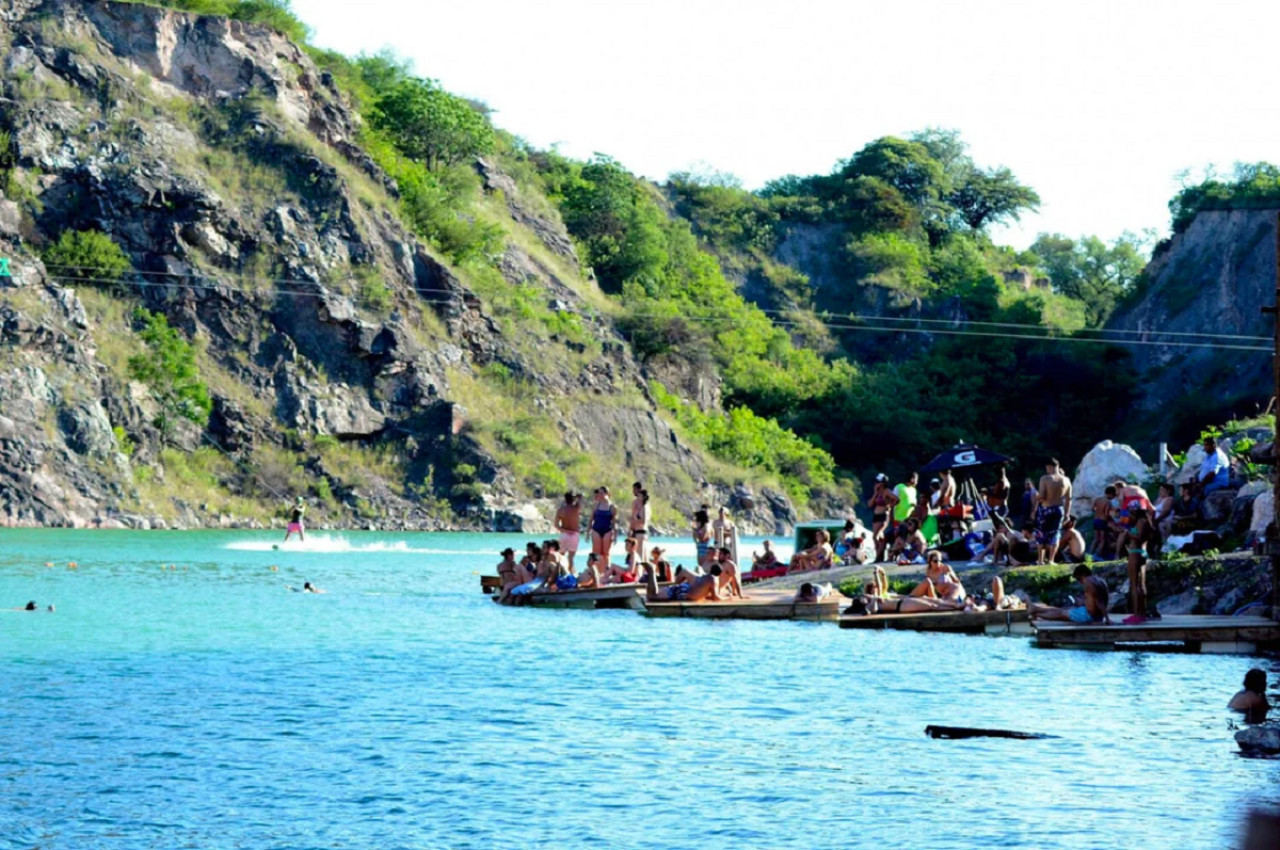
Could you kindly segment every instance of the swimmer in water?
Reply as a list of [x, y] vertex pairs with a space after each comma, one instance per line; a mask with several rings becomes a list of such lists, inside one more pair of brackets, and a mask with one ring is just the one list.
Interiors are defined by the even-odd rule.
[[308, 581], [304, 583], [303, 588], [297, 588], [290, 585], [286, 585], [287, 589], [293, 592], [322, 594], [327, 593], [327, 591], [319, 588]]

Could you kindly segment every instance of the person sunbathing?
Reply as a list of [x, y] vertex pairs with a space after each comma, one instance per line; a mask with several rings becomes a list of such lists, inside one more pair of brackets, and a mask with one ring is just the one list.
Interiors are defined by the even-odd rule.
[[597, 554], [593, 552], [588, 554], [586, 565], [582, 571], [577, 575], [577, 584], [579, 588], [594, 588], [601, 586], [601, 579], [598, 568], [599, 564], [599, 558]]
[[677, 568], [674, 584], [664, 589], [659, 589], [655, 573], [650, 570], [646, 583], [646, 599], [651, 602], [683, 601], [694, 602], [716, 602], [719, 598], [720, 588], [719, 584], [722, 571], [720, 565], [716, 563], [711, 565], [709, 572], [703, 575], [693, 573], [682, 567]]
[[499, 602], [505, 602], [509, 599], [511, 590], [521, 584], [522, 580], [517, 574], [518, 565], [514, 558], [514, 550], [510, 546], [501, 552], [502, 561], [497, 566], [498, 575], [501, 581], [501, 592]]
[[798, 572], [828, 568], [832, 566], [834, 558], [834, 552], [829, 542], [829, 535], [825, 530], [819, 529], [815, 535], [815, 544], [811, 547], [795, 554], [789, 565], [789, 572]]
[[950, 566], [944, 563], [940, 551], [932, 550], [927, 557], [926, 577], [909, 595], [916, 597], [930, 597], [962, 602], [965, 597], [964, 587]]
[[757, 555], [753, 550], [752, 557], [752, 561], [753, 569], [771, 569], [778, 565], [779, 561], [774, 551], [770, 540], [765, 540], [762, 545], [764, 550], [763, 554]]
[[906, 614], [964, 610], [966, 603], [929, 597], [901, 596], [887, 599], [873, 596], [862, 595], [854, 598], [850, 606], [844, 613], [855, 615], [868, 615], [901, 613]]
[[833, 593], [831, 583], [804, 582], [798, 589], [795, 599], [795, 603], [806, 604], [815, 604], [822, 601]]
[[720, 585], [724, 598], [743, 597], [741, 585], [739, 578], [737, 565], [732, 559], [731, 549], [722, 546], [718, 551], [718, 565], [721, 570], [721, 576]]
[[641, 565], [638, 553], [638, 544], [635, 538], [627, 538], [625, 542], [626, 560], [624, 565], [618, 565], [610, 564], [603, 572], [601, 579], [603, 585], [636, 583], [640, 579]]
[[873, 596], [880, 598], [890, 598], [891, 594], [889, 582], [886, 571], [882, 567], [878, 566], [873, 568], [872, 579], [865, 583], [863, 591], [864, 595]]

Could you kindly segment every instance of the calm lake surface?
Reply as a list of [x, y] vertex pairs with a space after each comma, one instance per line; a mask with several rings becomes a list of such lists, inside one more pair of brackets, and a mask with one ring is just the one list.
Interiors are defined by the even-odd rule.
[[[2, 531], [0, 535], [0, 607], [56, 603], [56, 613], [0, 612], [0, 848], [57, 848], [822, 847], [1231, 847], [1249, 805], [1280, 803], [1280, 762], [1238, 757], [1224, 705], [1255, 658], [1035, 650], [1029, 639], [843, 631], [829, 624], [651, 620], [629, 611], [501, 609], [479, 593], [477, 576], [521, 537], [472, 534], [316, 534], [308, 541], [316, 551], [272, 551], [273, 532]], [[922, 734], [929, 722], [1011, 728], [1061, 736], [1037, 741], [933, 741]], [[328, 591], [324, 596], [288, 592], [307, 579]]]

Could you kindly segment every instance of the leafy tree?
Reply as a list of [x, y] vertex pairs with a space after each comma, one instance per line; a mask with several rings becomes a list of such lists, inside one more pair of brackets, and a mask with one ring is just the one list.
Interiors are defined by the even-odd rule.
[[988, 225], [1010, 219], [1018, 221], [1023, 210], [1037, 210], [1041, 199], [1034, 190], [1019, 183], [1008, 168], [1002, 167], [986, 171], [975, 168], [971, 170], [963, 181], [948, 198], [960, 217], [969, 228], [976, 231], [985, 229]]
[[46, 265], [55, 276], [91, 280], [114, 281], [131, 270], [132, 264], [119, 245], [108, 236], [96, 230], [81, 231], [63, 230], [56, 242], [43, 252], [43, 258]]
[[923, 144], [888, 136], [873, 141], [857, 152], [838, 172], [842, 177], [849, 178], [860, 176], [878, 178], [895, 189], [910, 203], [919, 208], [924, 208], [936, 201], [949, 189], [942, 166], [930, 153], [929, 149]]
[[1145, 264], [1145, 239], [1126, 232], [1109, 245], [1093, 235], [1076, 241], [1061, 234], [1040, 234], [1029, 250], [1039, 258], [1041, 267], [1045, 270], [1055, 291], [1081, 302], [1085, 306], [1087, 327], [1100, 327], [1110, 315], [1119, 301], [1133, 291]]
[[193, 348], [177, 329], [171, 327], [164, 315], [137, 308], [134, 313], [134, 320], [140, 326], [138, 333], [148, 350], [130, 358], [128, 364], [130, 377], [149, 386], [161, 408], [155, 423], [166, 437], [171, 433], [176, 419], [185, 419], [200, 425], [207, 423], [212, 407], [207, 387], [201, 380]]
[[430, 170], [450, 166], [492, 151], [496, 141], [494, 131], [489, 121], [466, 100], [446, 92], [433, 80], [408, 78], [400, 81], [389, 91], [377, 98], [370, 116], [373, 126], [383, 132], [405, 156], [424, 163]]
[[1169, 203], [1172, 219], [1173, 234], [1182, 233], [1201, 210], [1265, 208], [1280, 206], [1280, 168], [1267, 162], [1236, 163], [1231, 180], [1220, 180], [1212, 170], [1208, 170], [1200, 183], [1182, 188]]
[[913, 297], [922, 297], [932, 289], [932, 283], [926, 272], [927, 248], [894, 232], [869, 234], [851, 241], [848, 250], [853, 259], [857, 275], [862, 281], [902, 292]]

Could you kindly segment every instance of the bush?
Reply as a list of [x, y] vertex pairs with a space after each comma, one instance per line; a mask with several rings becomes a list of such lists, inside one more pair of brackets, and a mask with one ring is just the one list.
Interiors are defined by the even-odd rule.
[[43, 259], [52, 276], [63, 278], [72, 278], [89, 281], [113, 282], [131, 270], [132, 264], [121, 248], [109, 236], [97, 231], [62, 231], [56, 242], [44, 251]]
[[487, 118], [469, 102], [442, 89], [436, 81], [410, 77], [401, 80], [377, 98], [369, 115], [372, 125], [383, 132], [403, 155], [433, 170], [460, 164], [493, 150], [496, 142], [494, 131]]
[[201, 381], [193, 348], [177, 329], [172, 328], [163, 314], [152, 313], [139, 307], [134, 314], [135, 321], [141, 325], [139, 335], [147, 348], [147, 352], [132, 356], [128, 362], [130, 376], [148, 386], [162, 408], [155, 424], [167, 435], [171, 431], [174, 418], [183, 418], [200, 425], [206, 424], [212, 408], [207, 386]]

